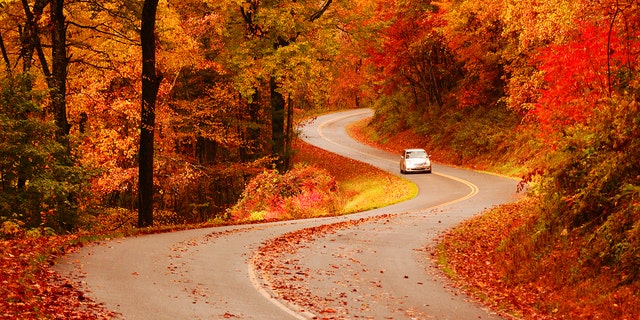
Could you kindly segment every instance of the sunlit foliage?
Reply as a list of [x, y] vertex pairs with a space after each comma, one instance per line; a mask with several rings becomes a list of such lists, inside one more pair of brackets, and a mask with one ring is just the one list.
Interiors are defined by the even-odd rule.
[[[575, 254], [582, 264], [613, 271], [622, 284], [637, 284], [638, 210], [638, 108], [640, 52], [640, 4], [636, 1], [612, 0], [459, 0], [425, 1], [412, 0], [346, 1], [160, 0], [157, 23], [157, 68], [162, 77], [157, 96], [154, 160], [154, 207], [162, 223], [177, 224], [229, 218], [228, 211], [237, 201], [263, 201], [245, 196], [259, 189], [256, 181], [286, 189], [279, 200], [266, 193], [261, 194], [277, 206], [254, 208], [237, 216], [243, 219], [298, 215], [312, 197], [331, 207], [324, 194], [305, 192], [329, 189], [330, 174], [318, 177], [298, 168], [290, 179], [272, 175], [273, 165], [286, 168], [285, 162], [294, 152], [293, 141], [298, 114], [354, 107], [372, 107], [377, 111], [372, 125], [382, 140], [400, 133], [419, 138], [450, 163], [490, 167], [491, 162], [517, 168], [508, 172], [530, 171], [523, 182], [537, 182], [538, 216], [533, 231], [555, 241], [566, 235], [584, 239], [585, 250]], [[119, 0], [97, 1], [24, 1], [0, 1], [0, 78], [2, 82], [0, 102], [0, 221], [7, 237], [85, 229], [113, 231], [130, 223], [131, 212], [137, 210], [141, 85], [140, 18], [142, 2]], [[557, 243], [552, 241], [534, 246], [533, 254], [543, 254]], [[63, 17], [54, 15], [54, 5], [63, 5]]]
[[307, 218], [333, 214], [339, 209], [339, 197], [337, 197], [337, 185], [335, 179], [323, 170], [310, 166], [299, 166], [282, 175], [275, 171], [265, 171], [257, 176], [248, 183], [238, 204], [229, 211], [233, 219], [254, 221], [287, 219], [296, 218]]

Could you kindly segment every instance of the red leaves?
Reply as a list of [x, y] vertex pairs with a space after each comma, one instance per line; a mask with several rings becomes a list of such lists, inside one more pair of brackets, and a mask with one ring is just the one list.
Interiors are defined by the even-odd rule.
[[540, 97], [536, 105], [534, 112], [541, 124], [545, 133], [561, 131], [564, 126], [575, 124], [583, 124], [599, 106], [599, 101], [616, 94], [616, 86], [626, 87], [626, 74], [632, 72], [636, 67], [640, 50], [640, 43], [637, 39], [637, 35], [620, 34], [604, 21], [594, 23], [582, 21], [572, 37], [566, 43], [551, 45], [539, 49], [538, 57], [539, 69], [544, 72], [545, 87], [540, 92]]
[[335, 314], [337, 311], [335, 309], [331, 308], [327, 308], [325, 309], [320, 311], [321, 314]]
[[639, 296], [628, 294], [639, 289], [637, 284], [622, 285], [610, 270], [589, 270], [578, 268], [581, 248], [589, 246], [581, 236], [563, 232], [560, 239], [556, 239], [537, 222], [535, 210], [530, 203], [524, 202], [504, 206], [466, 222], [460, 227], [445, 235], [438, 250], [440, 256], [446, 256], [446, 264], [442, 265], [442, 269], [449, 269], [460, 285], [483, 299], [485, 304], [521, 316], [526, 319], [569, 318], [636, 319], [640, 314]]
[[0, 318], [18, 318], [25, 319], [29, 318], [68, 319], [106, 319], [113, 318], [114, 314], [106, 311], [99, 305], [87, 298], [82, 291], [77, 290], [75, 286], [48, 268], [54, 263], [56, 255], [62, 253], [59, 248], [67, 248], [66, 243], [77, 238], [77, 236], [56, 236], [4, 241], [0, 242], [0, 267], [2, 271], [0, 275]]
[[381, 43], [372, 45], [368, 50], [370, 58], [369, 62], [376, 71], [374, 76], [378, 78], [376, 81], [386, 95], [393, 95], [403, 91], [411, 91], [425, 97], [430, 102], [436, 104], [442, 104], [443, 91], [450, 87], [454, 67], [453, 62], [444, 42], [443, 37], [439, 29], [444, 23], [442, 16], [432, 5], [425, 6], [421, 1], [396, 3], [392, 1], [381, 8], [385, 13], [381, 19], [389, 26], [382, 29], [380, 39], [384, 39]]
[[[253, 258], [251, 263], [253, 263], [260, 276], [271, 289], [278, 294], [280, 298], [329, 318], [344, 317], [340, 308], [327, 306], [338, 298], [343, 301], [337, 301], [338, 305], [344, 306], [348, 304], [346, 292], [338, 293], [337, 298], [313, 296], [306, 285], [307, 281], [315, 276], [315, 272], [300, 267], [298, 260], [290, 259], [289, 255], [294, 254], [301, 248], [303, 248], [316, 239], [343, 229], [352, 228], [360, 224], [375, 221], [389, 219], [390, 215], [364, 218], [355, 220], [340, 222], [328, 225], [322, 225], [286, 234], [268, 241], [263, 244]], [[333, 270], [343, 269], [344, 265], [331, 264], [329, 265]], [[350, 259], [354, 263], [359, 263], [356, 259]], [[331, 270], [326, 272], [335, 272]]]
[[581, 29], [579, 36], [566, 44], [551, 46], [540, 51], [541, 69], [545, 74], [546, 89], [541, 90], [541, 96], [536, 106], [535, 113], [544, 126], [559, 127], [575, 123], [582, 123], [591, 115], [599, 98], [607, 96], [608, 91], [606, 41], [606, 29], [590, 25], [584, 25]]

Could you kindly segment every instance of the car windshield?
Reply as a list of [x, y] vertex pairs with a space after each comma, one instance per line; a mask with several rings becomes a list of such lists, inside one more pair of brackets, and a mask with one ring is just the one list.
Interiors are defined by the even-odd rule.
[[421, 150], [419, 151], [407, 151], [406, 153], [406, 157], [407, 159], [412, 158], [426, 158], [427, 156], [426, 152]]

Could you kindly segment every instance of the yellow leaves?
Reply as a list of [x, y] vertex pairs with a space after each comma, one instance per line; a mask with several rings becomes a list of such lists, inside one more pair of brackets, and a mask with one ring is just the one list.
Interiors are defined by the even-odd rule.
[[157, 63], [163, 69], [175, 73], [183, 67], [187, 65], [194, 65], [198, 63], [197, 59], [201, 59], [202, 55], [198, 53], [199, 45], [195, 39], [189, 36], [189, 32], [183, 27], [195, 27], [195, 25], [189, 25], [183, 24], [181, 19], [176, 12], [165, 6], [160, 6], [158, 14], [163, 18], [157, 20], [158, 35], [161, 42], [160, 50], [158, 50]]
[[482, 0], [480, 1], [463, 1], [452, 3], [441, 3], [440, 7], [446, 9], [446, 17], [450, 27], [459, 27], [474, 23], [474, 20], [481, 21], [491, 21], [496, 19], [499, 13], [503, 11], [503, 5], [502, 1], [490, 0]]
[[539, 1], [533, 0], [507, 0], [501, 17], [504, 22], [505, 27], [504, 34], [516, 34], [519, 41], [518, 45], [521, 50], [526, 50], [537, 43], [551, 42], [558, 43], [564, 40], [569, 32], [575, 28], [575, 20], [580, 17], [582, 10], [582, 1], [562, 0]]
[[301, 30], [301, 22], [303, 22], [300, 12], [302, 8], [301, 5], [295, 2], [287, 2], [286, 7], [285, 5], [274, 7], [262, 7], [259, 12], [259, 17], [266, 26], [265, 30], [269, 30], [269, 34], [275, 37], [279, 36], [287, 39], [293, 36]]

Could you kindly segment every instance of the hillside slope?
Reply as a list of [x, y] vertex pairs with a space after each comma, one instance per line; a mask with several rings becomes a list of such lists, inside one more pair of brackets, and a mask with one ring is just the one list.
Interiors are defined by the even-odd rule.
[[[543, 178], [537, 177], [531, 192], [520, 202], [495, 208], [458, 226], [443, 237], [434, 254], [438, 256], [442, 269], [462, 287], [491, 307], [516, 318], [533, 319], [550, 318], [554, 319], [573, 318], [632, 319], [640, 318], [640, 282], [637, 275], [637, 247], [638, 203], [626, 206], [622, 203], [614, 205], [610, 210], [618, 214], [610, 214], [623, 223], [614, 224], [609, 218], [584, 225], [572, 225], [570, 221], [558, 221], [556, 215], [570, 216], [571, 207], [549, 209], [553, 204], [536, 185], [554, 181], [558, 177], [548, 174]], [[380, 139], [366, 121], [353, 126], [349, 132], [359, 140], [396, 153], [405, 147], [426, 146], [429, 150], [430, 140], [409, 130]], [[467, 158], [463, 164], [452, 149], [440, 145], [432, 154], [436, 161], [454, 163], [482, 170], [494, 170], [497, 168], [481, 158]], [[603, 244], [603, 238], [612, 242], [608, 245]], [[524, 163], [526, 159], [517, 160], [513, 163]], [[610, 250], [610, 246], [617, 248], [617, 252]], [[619, 195], [622, 202], [625, 196]], [[515, 156], [511, 153], [505, 156]]]

